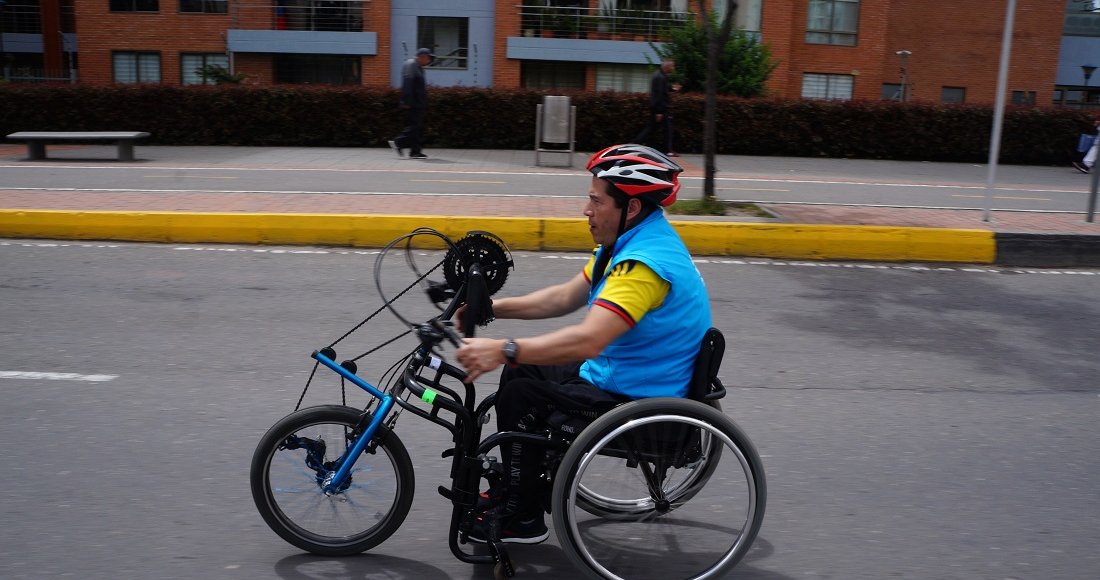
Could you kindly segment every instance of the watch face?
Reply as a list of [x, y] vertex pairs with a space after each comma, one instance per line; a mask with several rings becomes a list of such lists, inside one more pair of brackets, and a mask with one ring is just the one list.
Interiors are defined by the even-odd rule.
[[518, 354], [518, 347], [517, 343], [513, 340], [508, 340], [504, 345], [502, 349], [505, 357], [509, 360], [513, 362]]

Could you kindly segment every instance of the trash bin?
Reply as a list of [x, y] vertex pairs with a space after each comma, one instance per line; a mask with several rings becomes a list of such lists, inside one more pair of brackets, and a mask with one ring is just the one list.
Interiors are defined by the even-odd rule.
[[570, 105], [570, 97], [564, 96], [545, 96], [542, 103], [537, 105], [536, 120], [535, 152], [535, 162], [536, 166], [542, 165], [540, 158], [540, 153], [549, 153], [566, 154], [568, 158], [568, 166], [572, 167], [575, 148], [575, 127], [576, 107]]

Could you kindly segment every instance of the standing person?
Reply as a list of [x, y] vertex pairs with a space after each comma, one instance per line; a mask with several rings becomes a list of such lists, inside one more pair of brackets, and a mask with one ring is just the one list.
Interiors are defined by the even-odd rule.
[[1095, 120], [1093, 132], [1094, 136], [1091, 147], [1086, 152], [1081, 162], [1074, 161], [1073, 166], [1082, 173], [1090, 173], [1092, 168], [1095, 164], [1100, 146], [1100, 116]]
[[671, 105], [671, 93], [678, 90], [680, 86], [670, 83], [669, 75], [675, 71], [674, 59], [665, 58], [651, 79], [649, 98], [649, 105], [650, 113], [646, 124], [634, 139], [634, 143], [648, 144], [650, 138], [661, 126], [663, 130], [664, 144], [663, 152], [670, 156], [677, 156], [673, 149]]
[[422, 151], [424, 117], [427, 105], [427, 94], [423, 67], [431, 63], [435, 57], [430, 48], [419, 48], [415, 57], [406, 61], [403, 65], [399, 107], [405, 111], [406, 126], [400, 134], [388, 142], [389, 146], [399, 157], [403, 157], [403, 148], [410, 148], [409, 157], [413, 159], [423, 159], [427, 157]]
[[[469, 374], [469, 382], [505, 363], [496, 402], [498, 430], [537, 433], [545, 429], [552, 411], [591, 419], [624, 402], [638, 398], [686, 396], [701, 341], [712, 322], [706, 287], [686, 247], [661, 210], [675, 201], [682, 168], [660, 152], [646, 146], [630, 144], [609, 147], [593, 155], [586, 168], [593, 174], [585, 212], [596, 249], [584, 268], [567, 281], [518, 297], [496, 298], [491, 305], [496, 319], [541, 319], [563, 316], [586, 306], [587, 312], [582, 321], [545, 334], [517, 339], [467, 338], [454, 355]], [[544, 448], [518, 443], [501, 447], [502, 461], [509, 476], [489, 492], [490, 501], [503, 501], [502, 542], [537, 543], [547, 539], [540, 474]], [[487, 541], [484, 515], [468, 536], [475, 541]]]

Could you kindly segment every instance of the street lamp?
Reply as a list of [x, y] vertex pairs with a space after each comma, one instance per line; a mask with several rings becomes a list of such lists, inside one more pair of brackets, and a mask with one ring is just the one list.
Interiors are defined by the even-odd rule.
[[898, 50], [895, 54], [899, 56], [901, 63], [900, 73], [901, 79], [900, 101], [906, 102], [908, 97], [907, 66], [907, 59], [912, 53], [908, 50]]
[[1092, 65], [1081, 65], [1084, 78], [1084, 87], [1081, 93], [1080, 103], [1085, 103], [1089, 102], [1089, 81], [1093, 72], [1094, 72], [1097, 67]]
[[[1087, 87], [1092, 74], [1097, 67], [1090, 65], [1081, 65], [1084, 77], [1084, 82], [1085, 86]], [[3, 0], [0, 0], [1, 4]]]

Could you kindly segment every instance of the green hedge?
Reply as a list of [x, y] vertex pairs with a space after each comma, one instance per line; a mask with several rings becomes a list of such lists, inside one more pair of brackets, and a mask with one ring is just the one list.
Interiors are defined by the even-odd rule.
[[[402, 129], [396, 90], [365, 87], [217, 86], [213, 87], [5, 85], [0, 87], [0, 136], [17, 131], [78, 130], [139, 130], [153, 133], [149, 144], [178, 145], [325, 146], [378, 147]], [[971, 162], [987, 162], [993, 107], [889, 102], [719, 98], [719, 154], [838, 157]], [[427, 148], [533, 149], [536, 110], [544, 92], [494, 89], [430, 88], [426, 130]], [[1010, 107], [1005, 116], [1001, 162], [1021, 164], [1064, 164], [1074, 158], [1078, 134], [1092, 129], [1091, 116], [1082, 110]], [[565, 91], [577, 108], [576, 148], [584, 152], [632, 139], [645, 120], [647, 98], [645, 94]], [[688, 94], [675, 97], [674, 108], [677, 148], [685, 153], [702, 151], [703, 95]]]

